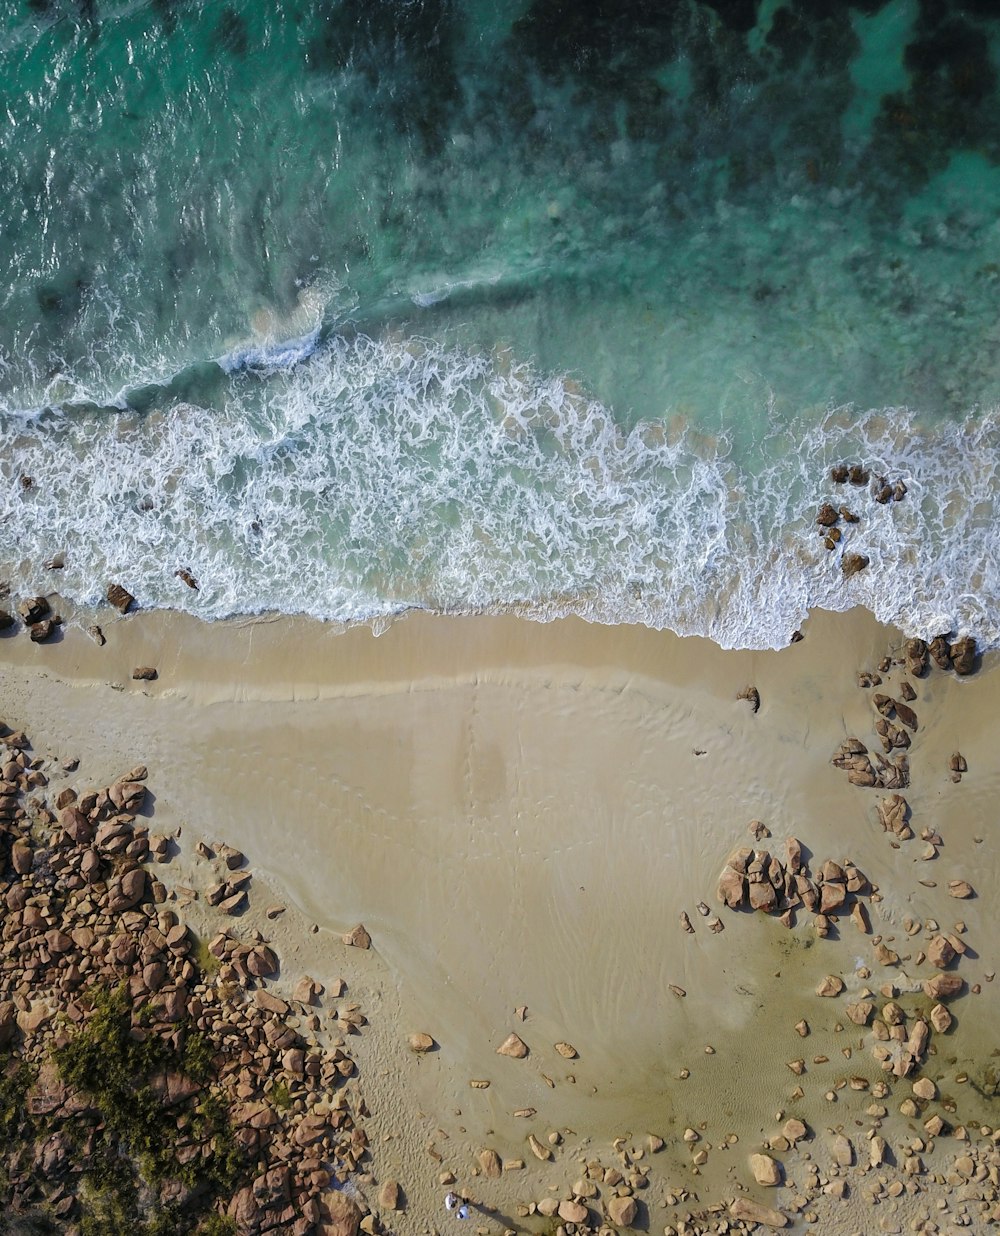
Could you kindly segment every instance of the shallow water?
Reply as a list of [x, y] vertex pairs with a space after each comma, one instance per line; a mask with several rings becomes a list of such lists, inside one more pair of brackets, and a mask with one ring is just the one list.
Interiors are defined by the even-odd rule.
[[[926, 3], [865, 0], [833, 16], [809, 2], [577, 5], [396, 0], [392, 3], [136, 4], [34, 0], [1, 5], [5, 125], [0, 136], [11, 189], [0, 201], [0, 463], [5, 479], [0, 557], [15, 588], [44, 587], [41, 562], [64, 550], [61, 592], [92, 601], [117, 577], [145, 604], [191, 608], [208, 617], [273, 608], [342, 619], [379, 617], [404, 608], [521, 608], [704, 632], [727, 646], [783, 644], [809, 607], [860, 604], [918, 634], [961, 628], [1000, 643], [994, 523], [1000, 248], [995, 19], [986, 0], [950, 14]], [[843, 457], [907, 484], [907, 498], [882, 508], [864, 490], [841, 494], [825, 475]], [[815, 535], [815, 508], [833, 497], [862, 516], [833, 553]], [[846, 583], [837, 563], [844, 547], [871, 557], [869, 569]], [[182, 566], [202, 583], [195, 594], [173, 576]]]

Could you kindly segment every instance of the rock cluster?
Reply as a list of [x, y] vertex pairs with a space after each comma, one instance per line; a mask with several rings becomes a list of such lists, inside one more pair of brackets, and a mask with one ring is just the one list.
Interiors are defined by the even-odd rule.
[[[848, 859], [843, 866], [832, 860], [825, 861], [816, 873], [811, 873], [803, 857], [801, 844], [794, 837], [786, 841], [784, 861], [767, 850], [740, 848], [731, 853], [717, 884], [717, 899], [731, 909], [747, 908], [781, 915], [790, 927], [792, 912], [801, 907], [817, 915], [819, 920], [849, 907], [852, 899], [870, 894], [871, 887], [866, 876]], [[818, 921], [821, 931], [828, 923]]]
[[[318, 1010], [320, 986], [304, 975], [290, 1001], [268, 987], [280, 968], [276, 952], [260, 934], [223, 930], [203, 950], [177, 915], [176, 902], [148, 864], [169, 859], [169, 847], [135, 816], [146, 803], [145, 768], [138, 767], [108, 786], [79, 794], [66, 788], [52, 807], [37, 793], [48, 781], [24, 734], [7, 734], [0, 779], [0, 1045], [6, 1052], [0, 1074], [2, 1132], [0, 1194], [13, 1212], [42, 1205], [68, 1234], [109, 1206], [134, 1207], [140, 1195], [163, 1214], [225, 1212], [240, 1236], [279, 1231], [297, 1236], [356, 1236], [364, 1213], [355, 1201], [330, 1186], [345, 1182], [367, 1155], [367, 1138], [341, 1086], [356, 1071], [340, 1033], [356, 1032], [365, 1021], [355, 1004], [330, 1011], [330, 1035], [324, 1039]], [[92, 1175], [103, 1162], [116, 1164], [112, 1175]], [[377, 1219], [367, 1217], [365, 1232], [377, 1233]]]
[[875, 764], [870, 757], [868, 749], [857, 737], [849, 737], [842, 742], [831, 761], [835, 767], [847, 771], [849, 783], [857, 786], [890, 789], [906, 788], [909, 784], [909, 763], [907, 757], [902, 754], [892, 759], [875, 752]]

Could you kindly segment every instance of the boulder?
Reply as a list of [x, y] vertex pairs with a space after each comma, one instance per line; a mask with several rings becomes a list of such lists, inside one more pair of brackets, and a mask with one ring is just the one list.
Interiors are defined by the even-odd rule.
[[762, 1153], [750, 1154], [749, 1161], [750, 1167], [756, 1182], [761, 1185], [768, 1186], [776, 1186], [780, 1184], [782, 1176], [780, 1164], [770, 1156]]
[[126, 614], [130, 608], [134, 603], [134, 597], [125, 588], [118, 584], [110, 584], [107, 590], [106, 597], [108, 602], [122, 614]]
[[432, 1036], [424, 1032], [416, 1032], [408, 1036], [408, 1045], [410, 1050], [416, 1053], [425, 1053], [433, 1050], [435, 1046], [435, 1041]]
[[479, 1152], [478, 1158], [480, 1165], [485, 1176], [494, 1179], [499, 1179], [502, 1174], [502, 1161], [497, 1151], [491, 1148], [486, 1148]]
[[956, 951], [946, 937], [938, 935], [931, 940], [926, 951], [928, 960], [939, 969], [946, 969], [956, 956]]
[[588, 1219], [588, 1211], [586, 1206], [574, 1200], [563, 1200], [558, 1207], [558, 1216], [566, 1222], [581, 1225], [586, 1224]]
[[951, 663], [957, 675], [965, 676], [971, 674], [975, 668], [976, 656], [976, 641], [969, 636], [958, 639], [949, 649]]
[[496, 1053], [516, 1059], [524, 1059], [529, 1053], [529, 1049], [516, 1033], [512, 1032], [496, 1050]]
[[369, 949], [371, 945], [371, 938], [362, 924], [358, 924], [353, 929], [342, 936], [342, 941], [346, 946], [357, 947], [363, 949]]
[[31, 625], [29, 629], [29, 635], [32, 642], [39, 643], [47, 641], [54, 634], [55, 626], [53, 620], [49, 619], [43, 619]]
[[911, 639], [906, 642], [904, 653], [907, 673], [914, 677], [922, 677], [927, 667], [928, 649], [925, 641], [921, 639]]
[[397, 1180], [391, 1179], [384, 1181], [378, 1193], [378, 1205], [385, 1210], [399, 1211], [403, 1208], [401, 1188]]
[[146, 666], [136, 666], [132, 672], [132, 679], [139, 681], [152, 681], [156, 680], [158, 675], [156, 667]]
[[563, 1058], [570, 1059], [577, 1059], [578, 1053], [574, 1046], [564, 1041], [561, 1041], [554, 1044], [555, 1049]]
[[853, 552], [844, 554], [841, 560], [841, 566], [843, 574], [845, 578], [850, 578], [869, 566], [870, 558], [860, 553]]
[[746, 884], [744, 876], [731, 868], [727, 868], [720, 876], [717, 889], [717, 899], [731, 909], [738, 909], [743, 905], [746, 895]]
[[840, 995], [844, 991], [845, 985], [842, 979], [837, 976], [826, 975], [817, 986], [816, 990], [816, 994], [822, 997], [835, 997]]
[[616, 1196], [609, 1199], [607, 1206], [609, 1221], [616, 1227], [628, 1227], [632, 1225], [636, 1218], [638, 1211], [638, 1205], [633, 1197], [620, 1197]]
[[191, 572], [185, 568], [181, 568], [175, 571], [175, 576], [179, 578], [190, 588], [194, 590], [198, 590], [199, 586], [197, 581]]
[[951, 668], [951, 662], [950, 647], [947, 639], [944, 635], [939, 635], [932, 640], [929, 646], [929, 652], [938, 667], [945, 670]]
[[937, 1097], [937, 1088], [934, 1082], [930, 1078], [922, 1077], [913, 1083], [912, 1088], [912, 1092], [915, 1097], [922, 1100], [931, 1101]]
[[854, 1160], [854, 1153], [852, 1144], [846, 1136], [839, 1134], [833, 1137], [831, 1141], [831, 1151], [834, 1162], [839, 1166], [848, 1167], [852, 1165]]
[[957, 974], [941, 973], [922, 983], [924, 994], [930, 999], [938, 1001], [952, 998], [958, 995], [964, 986], [964, 982]]
[[250, 974], [257, 978], [266, 978], [275, 975], [278, 971], [278, 961], [274, 951], [262, 944], [252, 949], [246, 956], [246, 967]]
[[0, 609], [0, 630], [6, 630], [13, 626], [15, 622], [15, 618], [12, 614], [5, 610]]
[[0, 1001], [0, 1048], [5, 1048], [12, 1040], [17, 1028], [17, 1008], [11, 1000]]
[[44, 596], [38, 596], [23, 599], [16, 608], [25, 625], [30, 627], [40, 622], [48, 616], [51, 612], [49, 603]]
[[775, 1209], [768, 1207], [744, 1197], [738, 1197], [730, 1204], [729, 1211], [731, 1218], [737, 1221], [761, 1225], [775, 1229], [781, 1229], [786, 1227], [789, 1221], [783, 1213]]
[[822, 505], [816, 518], [816, 523], [823, 527], [832, 527], [839, 521], [839, 514], [836, 508], [830, 503], [826, 503]]
[[326, 1191], [321, 1202], [321, 1213], [322, 1217], [317, 1229], [318, 1236], [357, 1236], [360, 1226], [362, 1214], [354, 1200], [341, 1191]]
[[960, 899], [967, 899], [975, 896], [973, 887], [966, 880], [950, 880], [948, 883], [948, 892], [952, 897]]
[[936, 1004], [931, 1010], [929, 1017], [934, 1030], [939, 1033], [943, 1033], [947, 1031], [953, 1023], [953, 1017], [943, 1004]]
[[916, 731], [918, 727], [917, 715], [914, 710], [907, 705], [898, 700], [893, 703], [895, 713], [897, 718], [912, 731]]

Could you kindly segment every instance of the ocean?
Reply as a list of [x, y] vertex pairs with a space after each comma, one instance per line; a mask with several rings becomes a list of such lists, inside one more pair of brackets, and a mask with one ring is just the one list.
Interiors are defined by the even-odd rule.
[[[451, 612], [512, 611], [543, 619], [569, 613], [706, 635], [727, 648], [783, 646], [812, 608], [865, 607], [911, 634], [972, 633], [985, 646], [1000, 646], [1000, 209], [1000, 4], [862, 0], [836, 7], [816, 0], [497, 0], [301, 0], [213, 3], [178, 0], [0, 0], [0, 143], [6, 188], [0, 199], [0, 575], [16, 594], [54, 589], [83, 605], [99, 604], [110, 581], [124, 584], [144, 607], [187, 609], [207, 619], [275, 611], [378, 624], [413, 607]], [[815, 517], [825, 501], [858, 516], [827, 543]], [[834, 483], [831, 467], [862, 465], [867, 484]], [[847, 577], [844, 554], [868, 557], [867, 568]], [[902, 497], [875, 500], [883, 477]]]

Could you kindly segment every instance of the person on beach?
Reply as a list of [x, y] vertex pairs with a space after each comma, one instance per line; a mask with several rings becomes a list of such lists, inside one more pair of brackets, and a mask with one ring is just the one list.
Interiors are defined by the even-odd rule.
[[464, 1203], [460, 1204], [460, 1200], [457, 1194], [451, 1191], [445, 1196], [445, 1207], [447, 1211], [457, 1210], [457, 1218], [462, 1219], [467, 1219], [469, 1215], [469, 1207]]

